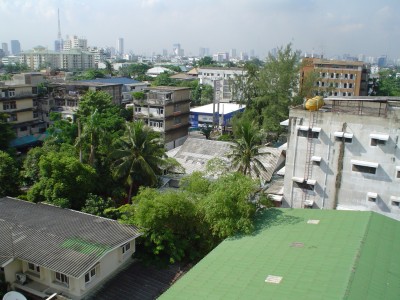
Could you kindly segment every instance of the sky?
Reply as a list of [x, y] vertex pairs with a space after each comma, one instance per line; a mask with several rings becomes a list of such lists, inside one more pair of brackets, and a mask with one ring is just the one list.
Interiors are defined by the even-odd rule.
[[67, 34], [87, 38], [89, 46], [103, 47], [108, 46], [116, 47], [117, 38], [124, 38], [125, 52], [131, 51], [136, 54], [162, 53], [163, 48], [172, 53], [173, 44], [180, 43], [186, 55], [198, 55], [200, 47], [209, 48], [211, 53], [227, 51], [234, 49], [249, 53], [252, 48], [262, 60], [271, 49], [292, 44], [293, 48], [308, 53], [322, 53], [326, 57], [344, 54], [374, 56], [386, 55], [390, 58], [400, 58], [400, 0], [239, 0], [4, 0], [0, 0], [0, 42], [10, 43], [12, 39], [20, 40], [22, 50], [28, 50], [38, 45], [42, 45], [52, 50], [58, 33], [57, 8], [60, 12], [61, 32], [64, 39]]

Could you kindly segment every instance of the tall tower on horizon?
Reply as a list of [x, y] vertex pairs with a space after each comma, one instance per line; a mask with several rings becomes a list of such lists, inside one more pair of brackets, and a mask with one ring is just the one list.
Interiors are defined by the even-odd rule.
[[60, 52], [63, 48], [63, 43], [61, 31], [60, 19], [59, 12], [59, 8], [58, 10], [58, 32], [57, 39], [54, 43], [54, 50]]

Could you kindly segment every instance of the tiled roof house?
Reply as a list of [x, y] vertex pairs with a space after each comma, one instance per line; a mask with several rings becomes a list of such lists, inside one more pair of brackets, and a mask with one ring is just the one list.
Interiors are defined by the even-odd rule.
[[139, 230], [134, 226], [123, 225], [113, 220], [44, 204], [36, 204], [12, 198], [6, 197], [0, 199], [0, 270], [6, 281], [10, 283], [12, 288], [28, 294], [44, 298], [52, 294], [63, 295], [57, 299], [82, 299], [121, 267], [127, 264], [135, 249], [135, 240], [140, 234]]

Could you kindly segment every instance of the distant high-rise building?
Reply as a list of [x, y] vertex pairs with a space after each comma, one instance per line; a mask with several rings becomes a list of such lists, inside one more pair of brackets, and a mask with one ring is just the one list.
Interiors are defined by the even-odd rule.
[[54, 43], [54, 50], [57, 52], [59, 52], [63, 50], [63, 41], [62, 39], [60, 40], [55, 40]]
[[251, 49], [250, 52], [250, 58], [255, 58], [255, 53], [254, 49]]
[[13, 55], [19, 55], [21, 51], [20, 42], [17, 40], [11, 40], [11, 51]]
[[70, 36], [67, 35], [67, 37], [65, 41], [63, 43], [63, 50], [80, 49], [86, 51], [87, 49], [87, 39], [83, 38], [79, 38], [75, 35], [70, 37]]
[[122, 38], [118, 38], [117, 41], [117, 45], [116, 49], [118, 57], [119, 56], [123, 56], [124, 52], [124, 39]]
[[167, 57], [168, 56], [168, 52], [167, 49], [163, 49], [162, 54], [163, 52], [162, 56], [164, 57]]
[[230, 52], [230, 58], [236, 58], [237, 57], [237, 53], [236, 49], [231, 49]]
[[180, 44], [178, 43], [174, 44], [173, 45], [173, 51], [172, 55], [175, 56], [184, 56], [184, 49], [182, 49]]
[[180, 44], [178, 43], [174, 44], [173, 45], [173, 54], [174, 56], [178, 56], [180, 51]]
[[[383, 56], [378, 57], [377, 62], [378, 67], [385, 67], [387, 64], [387, 56], [385, 55], [381, 55]], [[3, 49], [4, 51], [4, 48]]]
[[241, 52], [240, 55], [240, 60], [245, 61], [247, 61], [249, 58], [247, 53], [245, 52]]
[[8, 44], [6, 43], [2, 43], [2, 49], [6, 57], [7, 56], [9, 55]]
[[199, 49], [199, 57], [204, 57], [205, 55], [205, 48], [201, 47]]

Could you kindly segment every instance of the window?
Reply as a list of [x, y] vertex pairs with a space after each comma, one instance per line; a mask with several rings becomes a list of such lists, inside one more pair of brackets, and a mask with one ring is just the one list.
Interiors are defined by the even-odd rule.
[[162, 115], [164, 114], [164, 108], [158, 108], [157, 110], [157, 114]]
[[304, 190], [308, 190], [313, 191], [314, 189], [314, 185], [310, 184], [306, 182], [294, 182], [295, 187], [300, 188]]
[[348, 78], [348, 74], [344, 74], [344, 78], [347, 79]]
[[174, 103], [174, 112], [176, 112], [180, 111], [180, 104], [176, 103], [175, 105]]
[[33, 113], [33, 118], [38, 118], [38, 113], [39, 112], [35, 111]]
[[122, 251], [122, 254], [125, 254], [130, 248], [130, 242], [129, 242], [125, 244], [121, 247]]
[[92, 281], [96, 276], [96, 268], [91, 269], [89, 272], [88, 271], [85, 275], [85, 282], [86, 284]]
[[367, 200], [368, 202], [372, 202], [375, 203], [377, 199], [378, 196], [377, 193], [368, 192], [367, 195]]
[[315, 128], [317, 127], [311, 128], [306, 127], [308, 126], [303, 126], [299, 128], [298, 132], [298, 136], [300, 137], [317, 138], [319, 137], [320, 128]]
[[15, 97], [15, 90], [9, 90], [9, 97]]
[[181, 123], [181, 119], [179, 116], [178, 118], [174, 118], [174, 125], [177, 125]]
[[347, 88], [347, 83], [344, 83], [344, 88]]
[[142, 107], [141, 109], [141, 107], [136, 107], [135, 105], [135, 112], [141, 112]]
[[366, 166], [357, 165], [353, 164], [352, 171], [363, 173], [374, 174], [376, 174], [376, 168], [372, 167]]
[[400, 201], [396, 201], [392, 200], [391, 202], [392, 206], [395, 206], [400, 207]]
[[351, 160], [352, 166], [352, 171], [357, 172], [369, 174], [376, 174], [376, 171], [379, 165], [378, 163], [367, 162], [365, 161]]
[[69, 279], [67, 275], [57, 272], [55, 274], [55, 280], [60, 283], [66, 285], [68, 288], [69, 284]]
[[22, 132], [27, 131], [27, 126], [22, 126], [24, 127], [20, 127], [20, 131]]
[[349, 83], [348, 87], [351, 88], [353, 88], [353, 84], [351, 83]]
[[315, 165], [320, 165], [322, 158], [319, 156], [312, 156], [311, 158], [311, 162]]
[[36, 273], [40, 273], [40, 266], [37, 265], [32, 263], [28, 263], [28, 270]]
[[354, 78], [354, 74], [350, 74], [350, 79], [353, 79]]
[[340, 142], [343, 141], [346, 143], [352, 143], [353, 134], [352, 133], [342, 132], [334, 132], [335, 140], [336, 141]]
[[16, 109], [16, 103], [15, 101], [12, 101], [8, 102], [4, 102], [3, 105], [3, 110], [7, 110]]
[[10, 114], [8, 120], [9, 121], [17, 121], [18, 119], [17, 120], [17, 116], [14, 112], [13, 114]]
[[396, 166], [396, 178], [398, 178], [399, 180], [400, 176], [400, 166]]
[[370, 145], [372, 146], [385, 145], [386, 143], [389, 139], [389, 135], [385, 134], [372, 133], [374, 134], [370, 134], [371, 141]]

